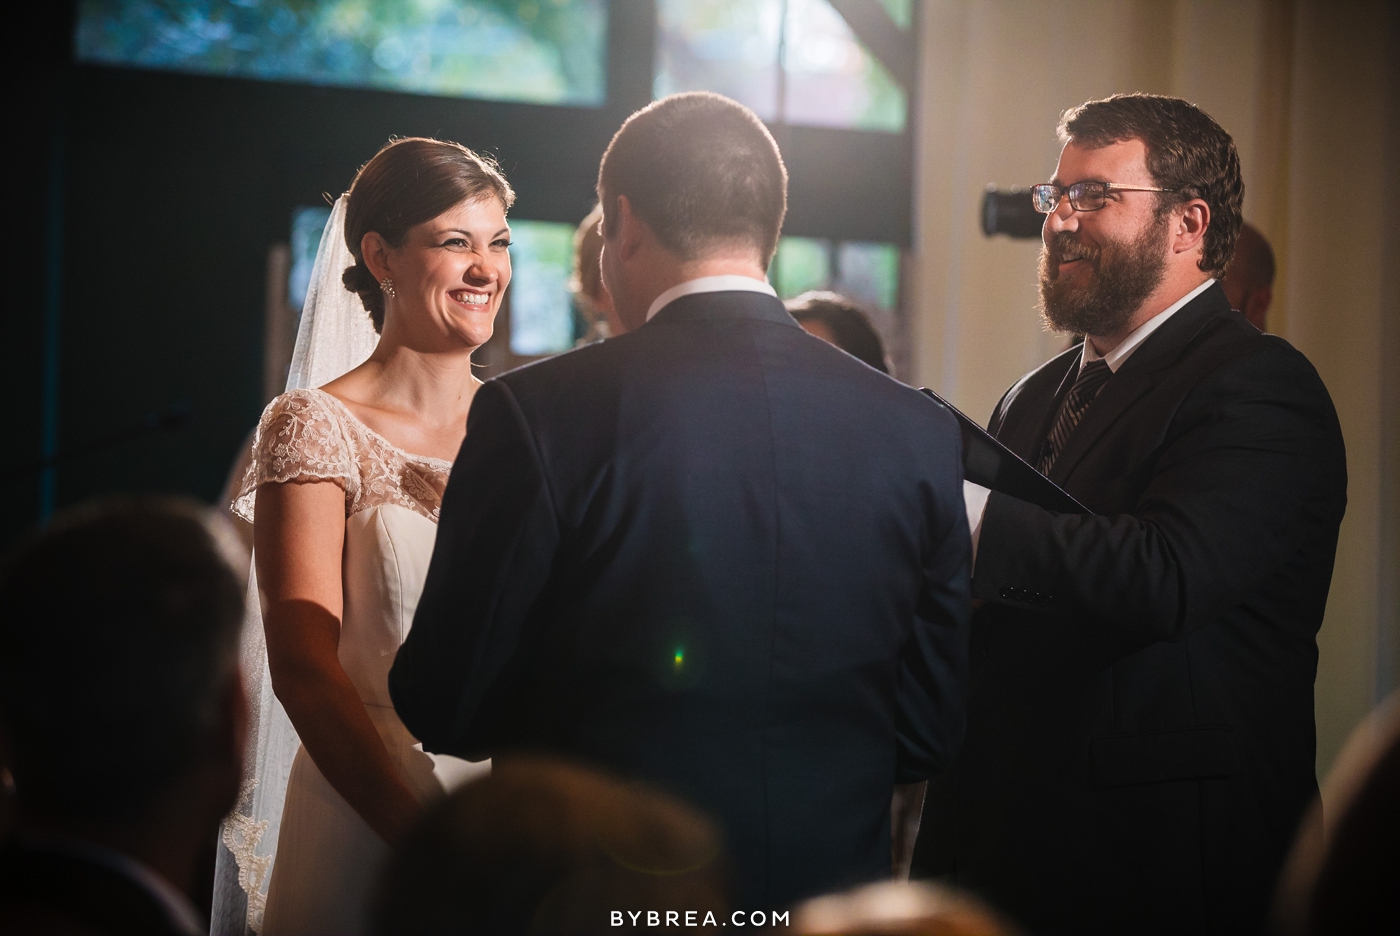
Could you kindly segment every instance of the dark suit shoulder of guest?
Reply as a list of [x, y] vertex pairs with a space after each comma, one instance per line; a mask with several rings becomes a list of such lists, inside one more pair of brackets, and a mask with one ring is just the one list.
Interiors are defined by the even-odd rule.
[[162, 936], [188, 933], [174, 922], [159, 900], [132, 879], [101, 864], [78, 857], [10, 843], [0, 849], [0, 936], [44, 933], [53, 936]]
[[968, 549], [958, 428], [947, 412], [917, 393], [802, 331], [776, 298], [747, 291], [683, 296], [634, 332], [507, 373], [480, 388], [444, 500], [436, 548], [414, 624], [390, 675], [391, 694], [404, 722], [429, 750], [478, 758], [529, 748], [571, 756], [678, 793], [715, 815], [726, 833], [746, 905], [775, 907], [842, 884], [889, 874], [890, 789], [942, 770], [960, 739], [968, 609]]
[[[978, 547], [973, 594], [990, 602], [974, 618], [968, 736], [951, 781], [933, 792], [929, 815], [945, 817], [925, 831], [918, 865], [926, 873], [951, 872], [1040, 933], [1262, 932], [1272, 886], [1302, 813], [1316, 791], [1313, 698], [1319, 631], [1345, 502], [1345, 459], [1340, 427], [1327, 390], [1308, 360], [1279, 337], [1261, 334], [1230, 307], [1216, 284], [1167, 319], [1109, 378], [1049, 473], [1095, 514], [1056, 514], [996, 493], [988, 499]], [[1032, 462], [1078, 369], [1078, 347], [1023, 378], [999, 405], [989, 428], [1009, 447]]]

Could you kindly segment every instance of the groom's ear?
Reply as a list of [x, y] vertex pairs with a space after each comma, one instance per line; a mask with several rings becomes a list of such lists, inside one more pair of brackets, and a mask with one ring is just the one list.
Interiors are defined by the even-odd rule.
[[614, 208], [616, 215], [616, 223], [612, 226], [616, 232], [616, 249], [619, 257], [624, 260], [631, 259], [642, 247], [647, 238], [653, 236], [648, 226], [635, 213], [627, 196], [619, 196], [615, 199]]
[[361, 240], [361, 254], [368, 269], [377, 281], [381, 281], [387, 277], [392, 278], [389, 260], [390, 249], [388, 244], [378, 232], [368, 231]]

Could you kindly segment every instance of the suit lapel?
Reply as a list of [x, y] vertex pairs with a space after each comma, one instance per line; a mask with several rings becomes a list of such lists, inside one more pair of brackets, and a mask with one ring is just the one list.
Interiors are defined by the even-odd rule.
[[[1021, 458], [1034, 465], [1039, 453], [1039, 448], [1057, 411], [1060, 400], [1073, 382], [1081, 352], [1077, 345], [1044, 365], [1044, 370], [1031, 374], [1016, 391], [1014, 398], [1007, 401], [1000, 423], [993, 434], [1003, 444]], [[1054, 386], [1054, 392], [1044, 392]]]
[[1049, 478], [1061, 485], [1084, 456], [1122, 414], [1150, 389], [1153, 383], [1151, 370], [1129, 369], [1136, 352], [1120, 369], [1109, 378], [1079, 424], [1073, 431], [1050, 471]]
[[1070, 437], [1048, 476], [1062, 486], [1086, 455], [1124, 413], [1155, 385], [1155, 373], [1173, 362], [1212, 316], [1230, 308], [1218, 283], [1212, 286], [1177, 312], [1143, 342], [1104, 385], [1100, 393]]

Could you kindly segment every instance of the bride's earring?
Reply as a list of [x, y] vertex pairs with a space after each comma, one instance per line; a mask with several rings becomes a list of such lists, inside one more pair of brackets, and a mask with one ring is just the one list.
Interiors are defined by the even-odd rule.
[[395, 298], [396, 294], [394, 289], [392, 280], [388, 277], [386, 277], [379, 282], [381, 289], [386, 296], [390, 298]]

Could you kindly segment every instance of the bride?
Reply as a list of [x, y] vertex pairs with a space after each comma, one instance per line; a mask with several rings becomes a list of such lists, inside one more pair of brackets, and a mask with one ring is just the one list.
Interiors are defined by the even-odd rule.
[[[365, 166], [334, 210], [317, 260], [287, 392], [270, 402], [260, 421], [249, 469], [234, 510], [254, 523], [254, 570], [265, 639], [265, 671], [257, 633], [245, 635], [245, 663], [265, 674], [253, 767], [241, 804], [224, 826], [214, 932], [254, 930], [266, 935], [359, 932], [378, 863], [426, 802], [473, 766], [425, 754], [396, 716], [387, 691], [387, 673], [411, 623], [435, 539], [440, 501], [479, 381], [471, 373], [471, 353], [487, 341], [511, 274], [506, 213], [515, 196], [496, 166], [458, 144], [411, 137], [388, 144]], [[227, 884], [236, 874], [241, 896]]]

